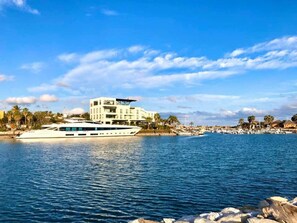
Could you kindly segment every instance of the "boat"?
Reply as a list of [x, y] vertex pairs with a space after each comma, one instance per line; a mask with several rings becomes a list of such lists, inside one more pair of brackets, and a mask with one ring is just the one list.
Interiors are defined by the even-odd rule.
[[122, 125], [118, 125], [102, 124], [95, 122], [74, 122], [72, 123], [53, 124], [51, 125], [45, 126], [45, 128], [38, 130], [32, 130], [21, 134], [15, 137], [18, 139], [29, 139], [50, 138], [85, 138], [104, 137], [127, 136], [133, 136], [139, 132], [141, 128], [136, 126]]
[[173, 131], [176, 135], [181, 136], [199, 136], [204, 135], [204, 132], [202, 131], [195, 131], [191, 130], [193, 131], [181, 130], [177, 130]]

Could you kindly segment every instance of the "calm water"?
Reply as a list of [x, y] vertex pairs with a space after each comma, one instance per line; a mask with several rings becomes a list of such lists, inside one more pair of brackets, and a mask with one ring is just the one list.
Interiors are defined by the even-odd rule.
[[142, 217], [159, 220], [163, 217], [179, 217], [219, 209], [227, 206], [254, 205], [261, 199], [274, 195], [279, 195], [291, 198], [297, 196], [297, 135], [213, 135], [202, 137], [134, 137], [107, 139], [64, 141], [60, 140], [41, 142], [26, 142], [0, 141], [0, 222], [125, 222], [138, 217]]

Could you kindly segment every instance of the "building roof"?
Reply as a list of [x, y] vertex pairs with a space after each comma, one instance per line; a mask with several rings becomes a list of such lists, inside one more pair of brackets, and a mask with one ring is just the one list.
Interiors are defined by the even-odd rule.
[[116, 98], [116, 101], [127, 102], [135, 102], [138, 100], [132, 99], [126, 99]]

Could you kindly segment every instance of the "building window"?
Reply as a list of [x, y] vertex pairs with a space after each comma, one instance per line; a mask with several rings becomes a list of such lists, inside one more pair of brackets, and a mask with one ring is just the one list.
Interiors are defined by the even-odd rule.
[[98, 101], [94, 101], [94, 106], [97, 106], [98, 105]]

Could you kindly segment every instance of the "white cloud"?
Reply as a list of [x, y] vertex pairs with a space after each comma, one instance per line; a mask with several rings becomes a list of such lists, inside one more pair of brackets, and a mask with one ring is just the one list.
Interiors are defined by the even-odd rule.
[[63, 113], [71, 115], [72, 114], [77, 114], [75, 115], [80, 114], [86, 113], [84, 112], [86, 111], [82, 108], [75, 108], [68, 110], [69, 109], [65, 109], [63, 112]]
[[112, 49], [110, 50], [103, 50], [95, 51], [88, 53], [84, 55], [80, 58], [81, 63], [90, 63], [95, 61], [107, 59], [115, 57], [119, 52], [116, 50]]
[[17, 8], [26, 12], [37, 15], [41, 13], [36, 9], [31, 8], [26, 2], [26, 0], [0, 0], [0, 10], [4, 9], [6, 7], [12, 7]]
[[77, 60], [78, 56], [76, 53], [65, 53], [60, 55], [59, 54], [58, 58], [60, 61], [68, 63], [73, 62]]
[[143, 46], [139, 45], [135, 45], [130, 47], [129, 46], [128, 51], [131, 53], [137, 53], [142, 51], [146, 48]]
[[119, 15], [119, 13], [113, 10], [107, 9], [101, 9], [101, 13], [107, 16], [115, 16]]
[[[230, 57], [224, 57], [212, 60], [204, 56], [196, 57], [187, 57], [181, 56], [173, 52], [162, 52], [151, 49], [145, 49], [140, 45], [131, 46], [130, 48], [116, 49], [109, 49], [93, 51], [83, 54], [62, 54], [58, 58], [65, 61], [70, 61], [75, 58], [72, 68], [56, 79], [51, 81], [51, 88], [59, 88], [58, 83], [62, 83], [77, 94], [84, 91], [98, 91], [99, 84], [102, 88], [107, 85], [109, 89], [122, 88], [152, 88], [169, 87], [177, 85], [184, 86], [194, 86], [205, 80], [223, 78], [244, 73], [248, 71], [266, 69], [286, 69], [292, 67], [297, 67], [297, 40], [297, 36], [292, 37], [286, 37], [255, 45], [249, 48], [241, 48], [236, 50], [231, 53]], [[31, 89], [31, 91], [43, 89], [45, 84]], [[247, 52], [257, 52], [256, 56]], [[132, 55], [126, 52], [137, 53]]]
[[16, 97], [10, 97], [3, 101], [6, 102], [4, 103], [11, 104], [28, 105], [37, 103], [38, 102], [55, 102], [59, 100], [55, 95], [43, 94], [45, 95], [42, 95], [38, 98], [34, 97], [34, 96]]
[[20, 68], [24, 70], [27, 70], [33, 73], [38, 73], [42, 71], [45, 67], [45, 64], [42, 62], [35, 62], [31, 63], [23, 64]]
[[15, 104], [26, 105], [33, 104], [37, 102], [37, 99], [34, 97], [10, 97], [5, 100], [5, 102], [9, 104]]
[[51, 84], [41, 84], [40, 86], [32, 87], [28, 88], [27, 90], [30, 92], [44, 92], [55, 91], [59, 88], [55, 85]]
[[0, 73], [0, 82], [13, 80], [14, 77], [12, 76], [8, 76]]
[[249, 54], [253, 53], [266, 51], [281, 50], [286, 50], [284, 49], [292, 50], [296, 50], [297, 48], [297, 36], [289, 36], [285, 37], [274, 39], [270, 41], [260, 43], [248, 48], [240, 48], [235, 50], [229, 54], [230, 56], [235, 57], [244, 54]]
[[41, 95], [39, 99], [39, 101], [44, 102], [55, 102], [59, 100], [55, 95], [43, 94], [45, 95]]

